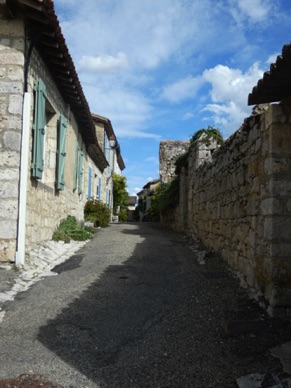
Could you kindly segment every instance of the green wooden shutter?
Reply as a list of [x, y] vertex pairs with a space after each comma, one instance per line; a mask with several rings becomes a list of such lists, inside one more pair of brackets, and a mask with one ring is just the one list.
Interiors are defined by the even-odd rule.
[[42, 80], [38, 78], [34, 89], [35, 91], [34, 113], [33, 136], [32, 166], [32, 176], [36, 178], [41, 179], [44, 168], [44, 140], [46, 119], [45, 114], [45, 106], [46, 92], [46, 88]]
[[58, 134], [57, 155], [57, 159], [56, 180], [56, 189], [60, 190], [64, 190], [65, 183], [64, 176], [65, 163], [66, 151], [66, 137], [67, 121], [65, 117], [61, 114], [60, 116], [58, 128]]
[[80, 150], [79, 158], [78, 175], [78, 193], [79, 195], [82, 194], [83, 190], [83, 164], [84, 154], [82, 150]]
[[98, 200], [102, 199], [101, 198], [101, 178], [99, 178], [99, 187], [98, 196]]
[[76, 190], [78, 185], [78, 179], [79, 163], [79, 147], [77, 143], [75, 153], [75, 161], [74, 172], [74, 176], [73, 189]]
[[91, 194], [92, 178], [92, 169], [90, 166], [88, 169], [88, 195], [87, 197], [89, 201], [91, 198]]

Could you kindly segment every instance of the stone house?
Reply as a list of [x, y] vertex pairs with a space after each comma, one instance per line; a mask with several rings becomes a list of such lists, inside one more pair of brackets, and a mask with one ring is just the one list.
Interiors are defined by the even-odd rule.
[[98, 178], [98, 182], [96, 187], [95, 197], [99, 199], [105, 198], [105, 202], [112, 210], [113, 206], [113, 181], [112, 177], [114, 173], [120, 175], [125, 168], [125, 164], [121, 155], [120, 146], [117, 139], [115, 134], [110, 120], [102, 116], [96, 114], [92, 114], [92, 118], [95, 126], [96, 136], [99, 144], [108, 163], [108, 167], [104, 169], [102, 176]]
[[159, 185], [160, 183], [160, 179], [157, 179], [150, 181], [145, 185], [143, 186], [143, 190], [142, 190], [138, 193], [137, 193], [139, 209], [140, 213], [140, 220], [147, 220], [146, 214], [148, 210], [151, 206], [152, 201], [151, 198], [154, 194], [155, 190]]
[[136, 208], [137, 202], [137, 197], [135, 196], [128, 196], [127, 212], [128, 220], [129, 221], [133, 221], [134, 219], [134, 213]]
[[[0, 0], [0, 234], [0, 261], [23, 263], [31, 248], [51, 239], [53, 232], [61, 220], [71, 214], [82, 222], [84, 205], [89, 197], [96, 196], [106, 202], [106, 190], [96, 193], [100, 180], [104, 180], [104, 171], [108, 171], [110, 163], [98, 141], [94, 122], [64, 38], [62, 34], [52, 1], [22, 0]], [[122, 160], [119, 149], [118, 159]]]

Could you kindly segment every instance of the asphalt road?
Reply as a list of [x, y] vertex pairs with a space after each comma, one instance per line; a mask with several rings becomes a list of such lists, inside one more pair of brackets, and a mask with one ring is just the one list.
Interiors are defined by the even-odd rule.
[[[181, 235], [164, 230], [160, 226], [149, 223], [114, 224], [100, 232], [74, 256], [53, 270], [59, 275], [46, 278], [27, 291], [19, 294], [15, 301], [7, 304], [5, 317], [0, 326], [0, 379], [11, 378], [23, 373], [40, 375], [64, 387], [76, 387], [137, 388], [154, 387], [173, 388], [236, 387], [236, 379], [243, 375], [254, 373], [273, 373], [278, 375], [282, 373], [281, 363], [269, 354], [270, 348], [291, 339], [290, 324], [267, 316], [259, 306], [248, 298], [246, 291], [239, 286], [238, 280], [231, 275], [225, 263], [216, 254], [208, 253], [203, 266], [197, 260], [197, 254], [190, 249], [191, 243]], [[248, 320], [249, 325], [241, 325], [241, 320]]]

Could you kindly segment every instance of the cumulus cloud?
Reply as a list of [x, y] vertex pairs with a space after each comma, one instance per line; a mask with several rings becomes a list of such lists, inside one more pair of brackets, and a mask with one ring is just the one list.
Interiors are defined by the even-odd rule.
[[81, 72], [106, 73], [111, 72], [109, 73], [115, 72], [119, 70], [127, 69], [129, 66], [128, 60], [126, 54], [122, 53], [118, 53], [116, 57], [109, 55], [104, 54], [96, 57], [90, 56], [82, 56], [78, 63], [78, 70]]
[[162, 97], [170, 102], [174, 103], [178, 103], [186, 99], [190, 98], [194, 98], [197, 93], [202, 85], [204, 81], [201, 77], [195, 77], [189, 76], [176, 82], [170, 85], [165, 86], [162, 93]]
[[247, 97], [258, 80], [263, 74], [263, 70], [259, 70], [259, 64], [255, 63], [244, 73], [238, 69], [233, 69], [222, 65], [218, 65], [212, 69], [204, 70], [203, 77], [211, 86], [210, 95], [212, 102], [206, 105], [203, 110], [206, 111], [211, 112], [214, 123], [220, 127], [224, 127], [227, 134], [231, 133], [239, 127], [245, 117], [249, 115], [251, 108], [247, 106]]

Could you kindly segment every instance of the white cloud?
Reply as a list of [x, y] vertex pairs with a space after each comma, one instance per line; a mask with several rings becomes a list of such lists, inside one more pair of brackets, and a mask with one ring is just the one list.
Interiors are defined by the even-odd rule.
[[270, 55], [267, 60], [266, 63], [268, 65], [272, 64], [270, 63], [275, 63], [277, 59], [277, 57], [279, 54], [280, 53], [275, 53], [277, 54]]
[[150, 101], [139, 92], [135, 90], [131, 90], [127, 87], [112, 83], [113, 82], [110, 77], [106, 82], [102, 82], [98, 85], [93, 85], [86, 83], [84, 86], [85, 93], [89, 101], [91, 101], [90, 107], [92, 112], [99, 114], [108, 118], [111, 120], [114, 130], [118, 138], [122, 138], [126, 137], [133, 138], [145, 138], [159, 140], [161, 136], [159, 134], [147, 132], [144, 123], [148, 120], [152, 113], [152, 107]]
[[202, 85], [204, 81], [201, 77], [195, 77], [189, 76], [165, 87], [162, 93], [162, 97], [169, 101], [173, 103], [178, 103], [186, 99], [191, 98], [193, 99]]
[[259, 63], [255, 63], [244, 73], [239, 69], [233, 69], [228, 66], [218, 65], [213, 68], [203, 72], [203, 78], [212, 85], [211, 96], [213, 102], [232, 101], [241, 106], [245, 106], [246, 105], [248, 93], [252, 90], [253, 86], [257, 83], [258, 79], [262, 77], [264, 71], [259, 69]]
[[247, 20], [251, 23], [256, 23], [261, 22], [268, 21], [270, 17], [274, 17], [274, 13], [276, 8], [276, 1], [272, 0], [229, 0], [230, 5], [229, 9], [235, 21], [239, 24], [243, 23]]
[[203, 110], [212, 113], [212, 118], [215, 124], [219, 127], [224, 127], [228, 134], [239, 128], [245, 117], [249, 115], [251, 108], [247, 106], [247, 99], [248, 95], [252, 90], [253, 86], [257, 84], [258, 79], [262, 77], [264, 71], [261, 71], [257, 62], [244, 73], [238, 69], [232, 69], [226, 66], [220, 65], [208, 70], [204, 71], [203, 76], [207, 82], [211, 83], [211, 88], [210, 95], [212, 103], [207, 104]]
[[266, 0], [238, 0], [238, 6], [241, 11], [247, 15], [247, 17], [256, 22], [257, 21], [261, 21], [266, 19], [269, 15], [270, 10], [272, 9], [272, 5], [270, 1]]
[[126, 54], [122, 53], [118, 53], [116, 57], [104, 54], [97, 57], [87, 56], [82, 56], [78, 63], [78, 70], [81, 72], [87, 72], [102, 73], [115, 72], [119, 70], [127, 69], [129, 67], [128, 60]]

